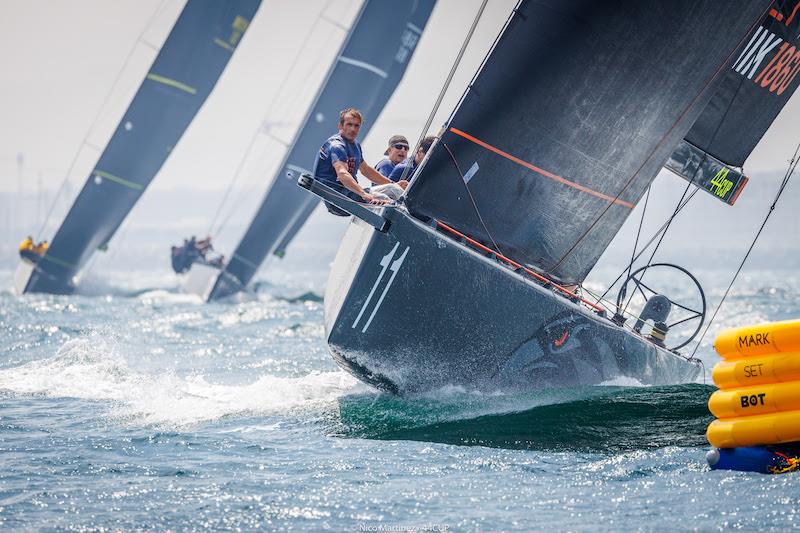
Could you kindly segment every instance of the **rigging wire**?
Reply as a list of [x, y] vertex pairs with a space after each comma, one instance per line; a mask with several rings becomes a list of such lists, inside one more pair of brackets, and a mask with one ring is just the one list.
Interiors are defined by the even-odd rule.
[[759, 229], [732, 278], [719, 303], [715, 309], [700, 338], [695, 346], [691, 356], [693, 358], [715, 319], [719, 310], [724, 302], [754, 247], [765, 227], [788, 183], [794, 173], [798, 163], [798, 154], [800, 154], [800, 143], [799, 143], [790, 161], [786, 172], [782, 180], [775, 197]]
[[[636, 255], [633, 261], [638, 260], [650, 246], [669, 227], [670, 222], [689, 202], [700, 189], [695, 188], [683, 202], [678, 204], [678, 205], [672, 216], [665, 221], [656, 232], [652, 235], [648, 241]], [[622, 277], [627, 269], [627, 266], [608, 287], [599, 299], [603, 299]]]
[[[646, 263], [647, 268], [651, 265], [653, 259], [664, 239], [672, 223], [676, 217], [681, 207], [683, 201], [691, 187], [696, 176], [697, 170], [691, 180], [687, 185], [675, 209], [672, 214], [668, 219], [661, 234]], [[635, 292], [631, 294], [626, 303], [624, 309], [627, 309], [634, 297]], [[638, 282], [643, 280], [646, 270], [643, 270]], [[632, 266], [632, 262], [629, 266], [628, 273]]]
[[44, 219], [41, 226], [36, 234], [36, 241], [40, 240], [42, 234], [45, 229], [50, 218], [67, 183], [81, 153], [83, 146], [87, 146], [96, 147], [88, 142], [89, 137], [93, 131], [106, 108], [110, 99], [128, 66], [137, 48], [137, 45], [141, 43], [149, 47], [153, 46], [144, 40], [144, 35], [148, 32], [156, 18], [158, 17], [166, 4], [167, 0], [162, 0], [153, 13], [147, 21], [144, 28], [135, 41], [124, 61], [102, 103], [98, 110], [67, 169], [65, 176], [60, 185]]
[[644, 220], [647, 210], [652, 183], [647, 189], [641, 217], [637, 231], [636, 237], [632, 251], [631, 255], [631, 259], [627, 268], [625, 272], [626, 277], [629, 277], [634, 263], [635, 262], [636, 252], [643, 225]]

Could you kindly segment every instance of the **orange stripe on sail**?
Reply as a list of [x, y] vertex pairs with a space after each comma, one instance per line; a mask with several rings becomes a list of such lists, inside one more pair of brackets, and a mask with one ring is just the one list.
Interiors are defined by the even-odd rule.
[[451, 127], [450, 131], [487, 149], [537, 173], [553, 180], [597, 197], [631, 209], [635, 208], [634, 204], [615, 198], [609, 196], [594, 190], [571, 181], [533, 165], [476, 138], [458, 129]]

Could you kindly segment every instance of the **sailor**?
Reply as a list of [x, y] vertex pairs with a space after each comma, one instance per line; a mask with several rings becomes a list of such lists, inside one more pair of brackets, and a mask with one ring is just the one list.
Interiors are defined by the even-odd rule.
[[[382, 194], [373, 194], [362, 188], [357, 181], [356, 176], [359, 170], [373, 183], [382, 185], [391, 184], [395, 186], [389, 179], [364, 162], [361, 146], [356, 140], [363, 120], [360, 112], [353, 108], [347, 108], [340, 112], [339, 132], [327, 139], [318, 152], [315, 164], [315, 177], [323, 183], [344, 195], [359, 202], [380, 205], [388, 203], [390, 199]], [[335, 214], [347, 214], [327, 203], [329, 211]]]
[[205, 257], [208, 251], [214, 250], [211, 241], [211, 237], [207, 236], [206, 238], [198, 240], [196, 243], [196, 247], [200, 254]]
[[409, 150], [409, 144], [405, 136], [399, 135], [393, 135], [388, 142], [388, 147], [384, 154], [386, 157], [376, 164], [375, 169], [384, 176], [389, 177], [394, 167], [406, 158]]
[[19, 250], [20, 252], [27, 251], [33, 251], [34, 247], [33, 237], [29, 235], [21, 242], [19, 246]]
[[49, 244], [47, 240], [44, 240], [36, 245], [33, 249], [32, 251], [38, 255], [43, 256], [49, 248]]
[[392, 171], [388, 178], [394, 182], [406, 182], [410, 181], [417, 167], [422, 161], [436, 138], [435, 136], [426, 136], [420, 144], [413, 158], [408, 158], [404, 161], [398, 164]]

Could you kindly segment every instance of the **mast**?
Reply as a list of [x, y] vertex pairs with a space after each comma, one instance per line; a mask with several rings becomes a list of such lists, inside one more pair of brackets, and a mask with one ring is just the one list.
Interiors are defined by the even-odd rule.
[[563, 284], [580, 284], [597, 261], [680, 140], [687, 134], [717, 89], [723, 73], [748, 34], [767, 11], [768, 2], [619, 1], [611, 2], [523, 0], [520, 4], [407, 193], [409, 212], [422, 219], [435, 218]]
[[38, 263], [26, 285], [25, 292], [71, 293], [74, 289], [74, 279], [96, 250], [106, 248], [113, 235], [157, 173], [212, 90], [239, 43], [260, 4], [260, 0], [189, 0], [180, 15], [146, 76], [70, 210], [56, 233], [48, 250]]
[[366, 0], [349, 34], [294, 139], [257, 212], [211, 292], [209, 299], [216, 299], [237, 291], [248, 284], [266, 257], [271, 253], [283, 251], [316, 206], [317, 201], [296, 186], [297, 178], [304, 172], [311, 173], [316, 153], [335, 127], [340, 110], [350, 106], [360, 109], [365, 118], [361, 136], [366, 135], [401, 80], [433, 8], [436, 0], [392, 3], [385, 0]]

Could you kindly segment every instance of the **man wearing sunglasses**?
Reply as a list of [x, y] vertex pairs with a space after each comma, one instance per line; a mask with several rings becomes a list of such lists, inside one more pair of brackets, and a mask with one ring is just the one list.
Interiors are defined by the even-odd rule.
[[413, 174], [418, 166], [422, 161], [435, 140], [436, 136], [426, 136], [422, 141], [413, 158], [410, 157], [395, 166], [388, 178], [394, 182], [398, 182], [405, 189]]
[[407, 157], [409, 148], [409, 144], [405, 136], [399, 135], [393, 135], [389, 140], [387, 149], [384, 154], [386, 157], [376, 164], [375, 169], [384, 176], [389, 177], [394, 167]]

